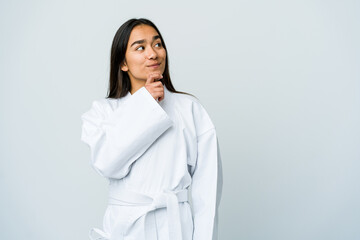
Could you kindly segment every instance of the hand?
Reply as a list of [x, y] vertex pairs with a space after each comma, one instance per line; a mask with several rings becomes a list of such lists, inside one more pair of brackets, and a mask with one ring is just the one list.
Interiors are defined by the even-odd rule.
[[159, 101], [159, 102], [164, 99], [164, 89], [163, 85], [161, 81], [156, 81], [163, 78], [162, 74], [159, 72], [154, 72], [149, 74], [148, 73], [146, 84], [145, 82], [145, 87], [154, 98], [154, 99]]

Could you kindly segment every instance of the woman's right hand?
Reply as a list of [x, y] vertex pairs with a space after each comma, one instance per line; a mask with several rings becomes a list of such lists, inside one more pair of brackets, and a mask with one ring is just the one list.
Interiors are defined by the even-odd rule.
[[163, 78], [162, 74], [159, 72], [154, 72], [149, 74], [148, 73], [146, 84], [145, 82], [145, 87], [148, 91], [154, 98], [154, 99], [159, 101], [159, 102], [164, 99], [164, 89], [163, 85], [161, 81], [156, 81]]

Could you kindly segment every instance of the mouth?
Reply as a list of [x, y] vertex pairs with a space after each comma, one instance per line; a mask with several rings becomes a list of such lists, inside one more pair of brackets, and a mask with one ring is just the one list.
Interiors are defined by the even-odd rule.
[[154, 68], [158, 68], [160, 65], [160, 63], [156, 63], [158, 64], [153, 64], [146, 67]]

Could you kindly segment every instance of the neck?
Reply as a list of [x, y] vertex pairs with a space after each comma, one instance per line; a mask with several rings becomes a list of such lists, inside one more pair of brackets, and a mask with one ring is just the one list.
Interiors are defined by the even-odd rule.
[[136, 80], [132, 79], [130, 80], [131, 84], [131, 88], [130, 92], [132, 96], [137, 90], [138, 90], [142, 87], [145, 86], [146, 81], [142, 80]]

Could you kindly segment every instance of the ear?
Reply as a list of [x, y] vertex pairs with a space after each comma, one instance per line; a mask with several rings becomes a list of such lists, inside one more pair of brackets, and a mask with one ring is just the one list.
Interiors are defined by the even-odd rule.
[[128, 72], [128, 67], [126, 63], [126, 61], [124, 61], [120, 66], [122, 71], [126, 72], [127, 70]]

